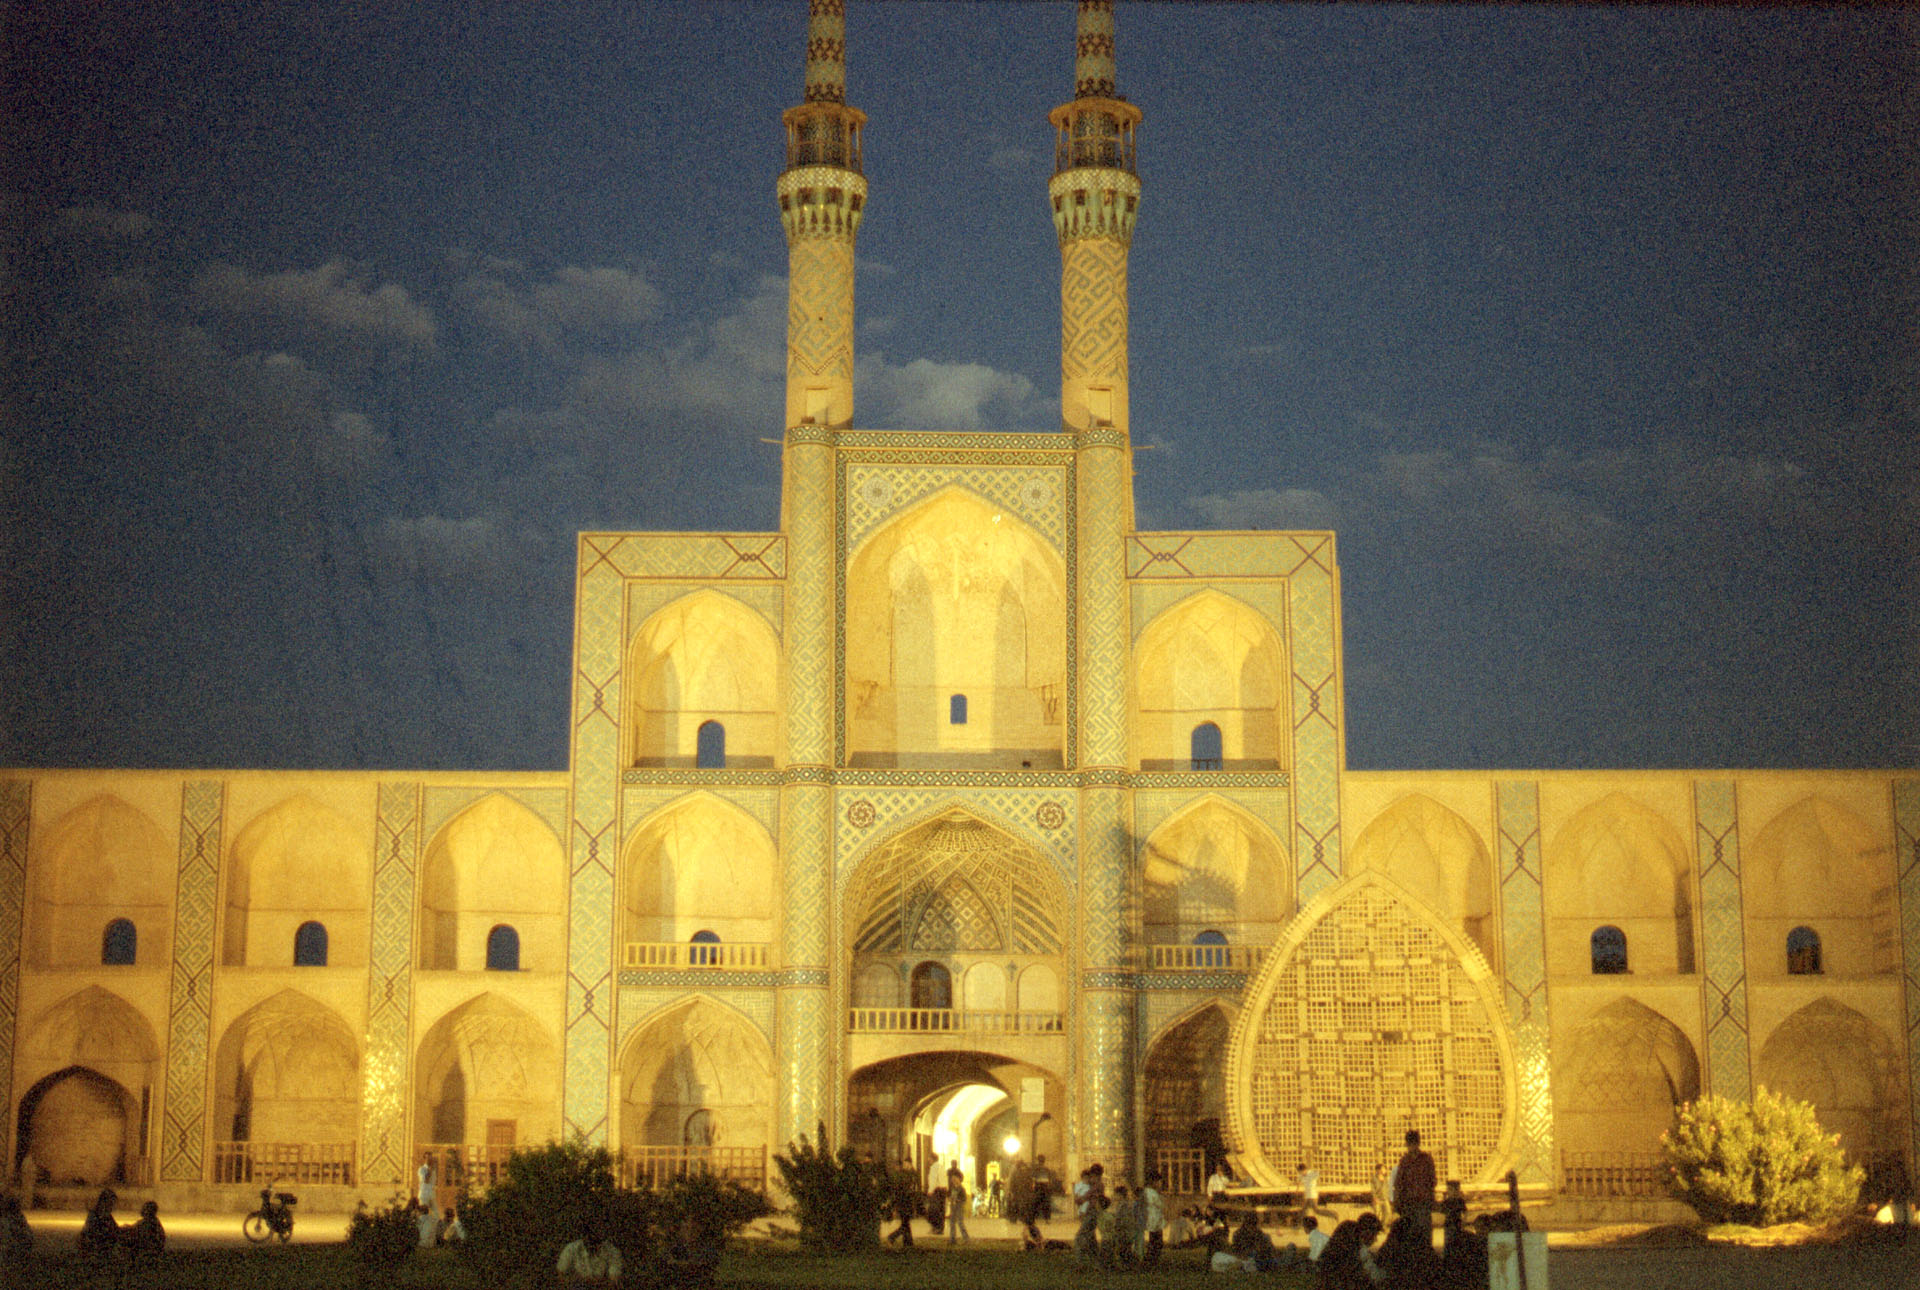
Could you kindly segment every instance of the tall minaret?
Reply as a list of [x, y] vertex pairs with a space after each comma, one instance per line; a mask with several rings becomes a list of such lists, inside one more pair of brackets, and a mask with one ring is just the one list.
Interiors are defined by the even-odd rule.
[[1116, 95], [1112, 0], [1080, 0], [1077, 17], [1075, 98], [1049, 114], [1056, 129], [1056, 172], [1048, 185], [1062, 253], [1062, 428], [1073, 436], [1077, 527], [1075, 764], [1083, 776], [1080, 793], [1081, 985], [1078, 1036], [1082, 1079], [1078, 1091], [1082, 1162], [1118, 1160], [1129, 1174], [1137, 1171], [1133, 1073], [1136, 1060], [1136, 999], [1129, 985], [1131, 931], [1137, 919], [1132, 893], [1131, 811], [1124, 785], [1129, 756], [1127, 684], [1128, 630], [1125, 542], [1134, 524], [1128, 430], [1127, 261], [1140, 189], [1134, 166], [1134, 131], [1142, 114]]
[[806, 422], [834, 428], [849, 427], [852, 418], [854, 262], [855, 238], [868, 190], [861, 168], [861, 134], [866, 116], [845, 103], [844, 0], [810, 0], [804, 102], [782, 114], [787, 136], [787, 167], [778, 179], [777, 192], [790, 252], [786, 422], [788, 428]]

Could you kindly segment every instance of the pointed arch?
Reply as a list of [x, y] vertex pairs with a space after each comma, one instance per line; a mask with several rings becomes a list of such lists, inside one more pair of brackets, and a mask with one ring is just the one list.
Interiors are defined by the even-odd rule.
[[423, 857], [420, 911], [421, 968], [480, 971], [486, 964], [486, 939], [494, 927], [507, 923], [519, 934], [523, 970], [556, 972], [564, 966], [567, 871], [563, 851], [550, 826], [529, 808], [505, 794], [494, 791], [478, 799], [441, 827], [427, 846]]
[[772, 766], [779, 743], [780, 644], [776, 631], [759, 612], [732, 596], [704, 588], [674, 600], [654, 612], [635, 632], [625, 658], [628, 765], [695, 767], [704, 725], [723, 727], [726, 766]]
[[931, 908], [953, 910], [956, 901], [975, 911], [971, 947], [1019, 955], [1062, 953], [1072, 908], [1052, 864], [1028, 843], [969, 810], [956, 806], [902, 829], [870, 848], [857, 864], [846, 886], [845, 909], [855, 952], [905, 954], [917, 946], [924, 913]]
[[1224, 933], [1231, 944], [1268, 945], [1294, 914], [1294, 879], [1287, 852], [1269, 827], [1238, 804], [1211, 793], [1186, 806], [1155, 829], [1141, 849], [1145, 940], [1153, 944], [1187, 944], [1199, 933], [1213, 929]]
[[1494, 922], [1494, 862], [1479, 834], [1461, 816], [1429, 796], [1416, 793], [1399, 798], [1361, 830], [1346, 860], [1349, 872], [1372, 868], [1385, 874], [1474, 942], [1490, 963], [1497, 963], [1498, 934]]
[[539, 1142], [555, 1138], [559, 1132], [560, 1052], [553, 1034], [522, 1007], [492, 991], [477, 995], [449, 1011], [427, 1031], [420, 1042], [415, 1065], [415, 1137], [424, 1143], [481, 1145], [505, 1136], [498, 1127], [511, 1122], [513, 1142]]
[[37, 967], [79, 967], [101, 963], [101, 929], [114, 918], [125, 918], [150, 931], [138, 961], [152, 963], [169, 962], [168, 930], [176, 862], [165, 836], [147, 814], [113, 794], [101, 793], [79, 803], [31, 840], [25, 952], [28, 964]]
[[66, 1067], [83, 1067], [97, 1072], [136, 1092], [155, 1083], [160, 1073], [160, 1045], [146, 1016], [124, 998], [95, 984], [71, 993], [43, 1011], [22, 1033], [19, 1051], [20, 1073], [27, 1081]]
[[1227, 1123], [1226, 1068], [1232, 1021], [1230, 1004], [1215, 998], [1191, 1008], [1150, 1039], [1146, 1049], [1144, 1092], [1147, 1160], [1152, 1164], [1160, 1151], [1192, 1149], [1197, 1143], [1218, 1141]]
[[1809, 795], [1779, 811], [1755, 836], [1742, 855], [1742, 896], [1748, 935], [1747, 969], [1757, 977], [1793, 974], [1787, 941], [1797, 927], [1817, 936], [1822, 971], [1840, 976], [1898, 972], [1899, 912], [1890, 842], [1849, 809], [1821, 795]]
[[[662, 1011], [639, 1025], [625, 1043], [620, 1062], [620, 1145], [624, 1148], [647, 1146], [764, 1146], [774, 1142], [774, 1067], [772, 1051], [759, 1029], [738, 1012], [706, 995], [697, 995]], [[703, 1142], [689, 1144], [686, 1126], [704, 1111], [699, 1121]]]
[[764, 825], [737, 805], [704, 790], [678, 798], [647, 816], [633, 832], [623, 854], [621, 875], [623, 938], [626, 942], [682, 942], [700, 931], [712, 931], [723, 943], [767, 943], [773, 941], [778, 868], [776, 843]]
[[224, 915], [223, 960], [229, 966], [291, 966], [298, 926], [311, 920], [323, 921], [329, 932], [330, 962], [337, 966], [364, 967], [370, 947], [371, 857], [369, 835], [355, 829], [343, 815], [306, 794], [284, 799], [255, 818], [237, 834], [229, 854]]
[[[1064, 764], [1067, 589], [1065, 563], [1051, 543], [1019, 517], [957, 484], [942, 489], [889, 521], [861, 544], [849, 561], [845, 592], [847, 737], [850, 764], [857, 766], [991, 766], [1057, 768]], [[950, 721], [954, 695], [965, 695], [966, 722]]]
[[300, 991], [284, 989], [253, 1006], [228, 1025], [217, 1047], [214, 1065], [215, 1094], [212, 1127], [215, 1138], [237, 1142], [352, 1143], [358, 1138], [361, 1099], [360, 1048], [352, 1030], [335, 1011]]
[[1555, 1046], [1555, 1132], [1558, 1145], [1567, 1152], [1657, 1152], [1661, 1136], [1672, 1124], [1676, 1108], [1701, 1094], [1700, 1068], [1693, 1044], [1671, 1020], [1637, 999], [1621, 998], [1607, 1004]]
[[1590, 938], [1595, 928], [1604, 924], [1619, 928], [1630, 946], [1632, 971], [1639, 976], [1685, 974], [1695, 971], [1691, 858], [1678, 832], [1665, 818], [1631, 796], [1615, 791], [1577, 811], [1551, 840], [1544, 857], [1544, 905], [1549, 924], [1548, 947], [1549, 971], [1557, 975], [1589, 975], [1592, 964]]
[[1135, 651], [1135, 724], [1142, 769], [1186, 769], [1199, 754], [1193, 745], [1194, 731], [1205, 724], [1217, 727], [1220, 767], [1266, 769], [1285, 765], [1288, 665], [1281, 635], [1266, 617], [1235, 597], [1207, 587], [1158, 613], [1140, 634]]
[[1886, 1030], [1857, 1010], [1824, 995], [1791, 1014], [1772, 1031], [1760, 1049], [1755, 1068], [1757, 1084], [1812, 1104], [1824, 1130], [1840, 1135], [1841, 1145], [1856, 1156], [1906, 1141], [1907, 1121], [1900, 1054]]
[[1494, 976], [1476, 947], [1456, 930], [1437, 920], [1382, 873], [1371, 869], [1356, 874], [1312, 900], [1289, 925], [1250, 984], [1230, 1039], [1227, 1079], [1232, 1138], [1258, 1184], [1285, 1187], [1294, 1164], [1304, 1158], [1322, 1172], [1322, 1185], [1369, 1186], [1376, 1167], [1397, 1161], [1403, 1131], [1417, 1128], [1445, 1177], [1488, 1182], [1509, 1167], [1518, 1117], [1518, 1070]]

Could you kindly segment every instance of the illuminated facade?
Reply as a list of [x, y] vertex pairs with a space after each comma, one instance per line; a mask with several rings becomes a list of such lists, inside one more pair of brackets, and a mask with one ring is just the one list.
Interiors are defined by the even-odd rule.
[[387, 1195], [428, 1148], [480, 1167], [507, 1145], [579, 1132], [634, 1159], [742, 1161], [820, 1124], [880, 1154], [995, 1156], [1009, 1132], [1059, 1165], [1180, 1162], [1210, 1120], [1256, 1180], [1277, 1184], [1310, 1159], [1328, 1183], [1366, 1182], [1411, 1125], [1436, 1148], [1445, 1176], [1559, 1186], [1653, 1149], [1676, 1101], [1765, 1084], [1811, 1098], [1848, 1145], [1886, 1169], [1911, 1158], [1920, 1045], [1920, 777], [1910, 772], [1347, 772], [1344, 761], [1339, 575], [1332, 532], [1138, 532], [1132, 519], [1126, 263], [1139, 202], [1134, 107], [1115, 91], [1111, 5], [1080, 4], [1074, 98], [1054, 111], [1057, 167], [1048, 189], [1062, 255], [1062, 428], [1055, 434], [934, 433], [853, 429], [854, 245], [867, 202], [859, 111], [847, 105], [839, 0], [813, 0], [804, 102], [785, 114], [789, 162], [776, 191], [791, 256], [782, 526], [774, 533], [588, 533], [579, 536], [570, 770], [547, 773], [10, 772], [0, 776], [0, 1055], [6, 1158], [58, 1182], [123, 1178], [184, 1194], [275, 1173]]

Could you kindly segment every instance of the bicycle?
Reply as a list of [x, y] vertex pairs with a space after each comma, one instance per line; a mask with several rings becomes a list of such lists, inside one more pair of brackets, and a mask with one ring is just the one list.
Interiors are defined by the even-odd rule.
[[275, 1193], [270, 1186], [260, 1191], [261, 1203], [258, 1209], [248, 1214], [243, 1220], [243, 1234], [250, 1243], [259, 1244], [273, 1237], [285, 1244], [290, 1238], [293, 1227], [293, 1206], [298, 1202], [295, 1195], [283, 1192]]

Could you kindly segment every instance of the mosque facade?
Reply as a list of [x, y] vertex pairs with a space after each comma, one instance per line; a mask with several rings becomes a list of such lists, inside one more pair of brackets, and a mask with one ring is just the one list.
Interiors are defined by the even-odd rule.
[[781, 528], [769, 533], [581, 533], [578, 543], [569, 769], [537, 773], [0, 771], [0, 1136], [11, 1170], [50, 1185], [125, 1180], [183, 1200], [279, 1177], [385, 1197], [426, 1154], [474, 1179], [517, 1146], [572, 1135], [616, 1149], [632, 1177], [694, 1161], [754, 1178], [783, 1143], [819, 1131], [887, 1158], [966, 1157], [977, 1177], [1010, 1152], [1179, 1173], [1219, 1146], [1254, 1183], [1283, 1186], [1304, 1161], [1329, 1185], [1365, 1185], [1417, 1127], [1449, 1178], [1563, 1191], [1643, 1188], [1673, 1107], [1706, 1091], [1743, 1097], [1762, 1085], [1803, 1097], [1879, 1177], [1912, 1165], [1920, 1109], [1920, 775], [1910, 771], [1355, 772], [1345, 769], [1339, 564], [1333, 532], [1140, 532], [1134, 524], [1128, 395], [1127, 256], [1142, 193], [1134, 150], [1142, 112], [1116, 91], [1111, 3], [1079, 3], [1073, 96], [1052, 112], [1057, 164], [1047, 193], [1061, 250], [1061, 429], [1054, 434], [938, 433], [853, 428], [854, 250], [867, 199], [860, 112], [847, 103], [841, 0], [812, 0], [803, 102], [784, 114], [788, 162], [775, 194], [791, 257]]

